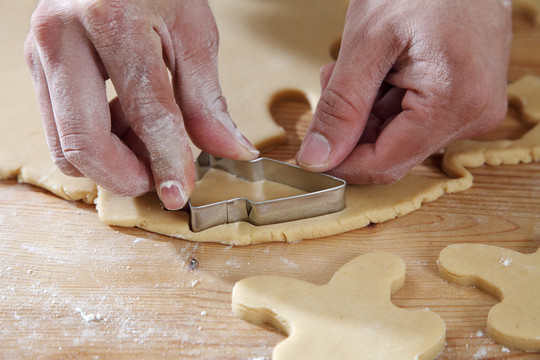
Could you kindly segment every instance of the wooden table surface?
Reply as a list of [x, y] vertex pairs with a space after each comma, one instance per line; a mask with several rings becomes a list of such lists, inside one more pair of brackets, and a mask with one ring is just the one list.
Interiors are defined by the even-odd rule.
[[[108, 227], [100, 222], [93, 206], [65, 201], [37, 188], [12, 181], [0, 181], [0, 359], [111, 358], [270, 359], [273, 346], [285, 336], [266, 326], [253, 325], [234, 317], [230, 310], [231, 290], [235, 282], [246, 277], [263, 273], [290, 276], [320, 284], [326, 283], [337, 269], [354, 257], [369, 251], [390, 251], [403, 258], [407, 266], [407, 279], [404, 287], [393, 296], [394, 303], [405, 308], [428, 308], [442, 316], [447, 326], [447, 346], [437, 359], [540, 359], [540, 354], [528, 354], [498, 346], [486, 334], [486, 315], [497, 300], [475, 289], [450, 285], [438, 277], [436, 262], [439, 252], [447, 245], [455, 243], [481, 243], [497, 245], [526, 253], [534, 252], [540, 245], [540, 163], [523, 165], [479, 168], [472, 170], [476, 184], [468, 191], [443, 197], [402, 218], [327, 238], [288, 244], [275, 243], [244, 247], [233, 247], [214, 244], [198, 244], [129, 228]], [[515, 39], [509, 78], [513, 80], [526, 73], [540, 74], [540, 34], [535, 26], [518, 17], [515, 21]], [[276, 118], [288, 131], [289, 143], [266, 154], [282, 160], [292, 159], [309, 119], [306, 104], [286, 101], [273, 107]], [[510, 124], [486, 138], [516, 137], [524, 131], [520, 126]], [[93, 315], [98, 321], [89, 321]]]

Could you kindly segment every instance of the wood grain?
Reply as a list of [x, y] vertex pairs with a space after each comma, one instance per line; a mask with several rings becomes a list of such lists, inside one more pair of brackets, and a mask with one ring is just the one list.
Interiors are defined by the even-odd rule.
[[[408, 308], [429, 308], [442, 316], [447, 326], [447, 346], [438, 359], [540, 359], [540, 354], [529, 354], [504, 348], [486, 337], [485, 326], [487, 313], [497, 300], [475, 289], [450, 285], [439, 278], [435, 264], [440, 250], [449, 244], [477, 242], [502, 246], [529, 254], [540, 247], [540, 164], [477, 168], [473, 170], [475, 185], [466, 192], [445, 196], [402, 218], [335, 236], [293, 244], [267, 244], [245, 247], [233, 247], [214, 244], [197, 244], [133, 229], [107, 227], [98, 220], [94, 207], [80, 203], [66, 202], [37, 188], [8, 181], [0, 182], [0, 359], [147, 359], [162, 358], [201, 359], [270, 359], [273, 346], [285, 337], [268, 327], [249, 324], [234, 317], [230, 310], [231, 288], [241, 278], [264, 273], [290, 276], [321, 284], [327, 282], [335, 271], [353, 257], [369, 251], [390, 251], [403, 258], [407, 266], [407, 280], [404, 287], [393, 296], [395, 304]], [[538, 29], [523, 19], [516, 17], [514, 47], [509, 78], [514, 79], [525, 73], [540, 73], [540, 38]], [[288, 144], [271, 151], [266, 155], [283, 160], [292, 160], [309, 121], [309, 110], [303, 102], [293, 101], [273, 104], [273, 113], [288, 132]], [[523, 129], [510, 120], [492, 138], [519, 136]], [[440, 161], [435, 156], [415, 171], [432, 172]], [[87, 322], [80, 314], [101, 314], [101, 320]]]

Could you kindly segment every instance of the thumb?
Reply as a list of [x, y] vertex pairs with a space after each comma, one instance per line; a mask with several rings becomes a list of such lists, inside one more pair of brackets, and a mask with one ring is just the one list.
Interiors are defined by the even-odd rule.
[[[321, 96], [308, 131], [297, 155], [297, 161], [300, 166], [308, 170], [321, 172], [329, 170], [340, 164], [352, 151], [356, 146], [362, 134], [379, 89], [387, 74], [392, 67], [399, 52], [388, 32], [379, 31], [380, 36], [374, 35], [372, 30], [368, 33], [364, 34], [357, 24], [350, 26], [346, 23], [343, 37], [342, 50], [335, 65], [326, 65], [321, 71], [321, 84], [323, 88]], [[363, 41], [358, 40], [359, 35]]]

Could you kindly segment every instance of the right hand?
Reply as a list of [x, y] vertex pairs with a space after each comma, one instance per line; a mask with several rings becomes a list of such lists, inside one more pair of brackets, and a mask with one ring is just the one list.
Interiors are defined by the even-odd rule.
[[324, 171], [354, 184], [378, 183], [387, 184], [397, 181], [434, 152], [459, 139], [469, 138], [494, 130], [504, 119], [507, 108], [506, 84], [512, 34], [511, 19], [511, 2], [507, 0], [351, 0], [347, 12], [340, 53], [336, 62], [323, 67], [321, 74], [322, 94], [312, 121], [297, 157], [299, 165], [311, 171]]
[[[165, 207], [177, 210], [185, 205], [195, 184], [195, 168], [189, 140], [203, 150], [221, 157], [248, 160], [258, 157], [258, 151], [239, 132], [229, 116], [218, 78], [217, 63], [218, 34], [216, 25], [207, 1], [171, 0], [41, 0], [32, 17], [31, 30], [26, 41], [25, 52], [36, 90], [47, 140], [55, 164], [67, 175], [88, 177], [104, 188], [122, 196], [140, 196], [155, 187]], [[109, 104], [106, 96], [105, 81], [110, 78], [119, 96]], [[173, 75], [171, 86], [167, 67]]]

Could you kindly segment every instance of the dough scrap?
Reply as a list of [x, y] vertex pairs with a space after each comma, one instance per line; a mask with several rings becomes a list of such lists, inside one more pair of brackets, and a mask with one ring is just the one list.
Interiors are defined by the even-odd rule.
[[445, 340], [445, 324], [437, 314], [427, 311], [398, 308], [391, 301], [390, 296], [401, 288], [405, 281], [405, 265], [402, 259], [392, 253], [374, 252], [357, 257], [338, 270], [328, 284], [319, 286], [299, 280], [280, 276], [266, 275], [250, 277], [235, 283], [232, 294], [232, 307], [235, 314], [246, 321], [268, 323], [287, 334], [288, 338], [275, 347], [272, 358], [276, 360], [295, 359], [434, 359], [443, 348]]
[[[454, 179], [439, 179], [410, 174], [396, 184], [385, 186], [347, 186], [347, 207], [343, 212], [278, 225], [256, 226], [245, 223], [228, 224], [196, 233], [190, 232], [187, 212], [164, 212], [154, 193], [136, 199], [116, 197], [102, 189], [97, 190], [90, 180], [65, 176], [53, 165], [44, 138], [36, 103], [30, 99], [34, 92], [21, 50], [28, 28], [29, 18], [38, 0], [23, 0], [15, 2], [0, 2], [0, 39], [5, 48], [0, 64], [3, 81], [0, 87], [0, 133], [7, 134], [0, 145], [0, 179], [16, 178], [20, 181], [40, 186], [66, 199], [92, 202], [98, 194], [97, 205], [100, 218], [109, 225], [136, 227], [163, 234], [196, 241], [243, 245], [274, 241], [296, 242], [300, 240], [327, 236], [363, 227], [371, 223], [383, 222], [416, 210], [425, 202], [432, 201], [444, 194], [465, 190], [472, 186], [472, 176], [465, 168], [485, 164], [512, 164], [520, 161], [527, 162], [540, 160], [540, 128], [537, 124], [521, 139], [516, 141], [486, 142], [463, 141], [450, 146], [444, 160], [444, 170]], [[321, 65], [331, 61], [330, 52], [340, 37], [347, 0], [336, 6], [335, 0], [301, 0], [276, 2], [245, 0], [214, 1], [213, 6], [221, 33], [220, 70], [224, 92], [228, 98], [231, 113], [241, 131], [261, 149], [283, 140], [283, 131], [272, 120], [268, 107], [274, 98], [287, 91], [302, 93], [314, 109], [320, 89], [318, 72]], [[540, 92], [531, 92], [522, 96], [519, 89], [511, 97], [526, 99], [524, 110], [540, 104]], [[535, 86], [539, 79], [529, 76], [525, 86]], [[530, 124], [539, 122], [533, 119], [526, 121]]]
[[540, 77], [533, 75], [526, 75], [508, 86], [507, 91], [509, 105], [520, 111], [521, 119], [523, 123], [532, 126], [540, 122], [540, 101], [538, 101], [538, 93], [540, 93]]
[[443, 169], [447, 175], [461, 179], [468, 187], [472, 186], [472, 174], [465, 168], [472, 168], [481, 166], [485, 164], [492, 165], [509, 165], [521, 163], [529, 163], [533, 161], [540, 161], [540, 76], [528, 75], [509, 85], [507, 90], [509, 101], [509, 105], [517, 108], [521, 114], [520, 120], [527, 125], [532, 126], [519, 140], [480, 141], [470, 140], [460, 140], [449, 146], [443, 160]]
[[470, 286], [475, 286], [502, 301], [489, 310], [487, 321], [487, 333], [499, 344], [521, 350], [540, 352], [540, 248], [533, 254], [528, 255], [495, 246], [476, 244], [458, 244], [448, 246], [440, 252], [438, 264], [441, 277], [453, 283]]

